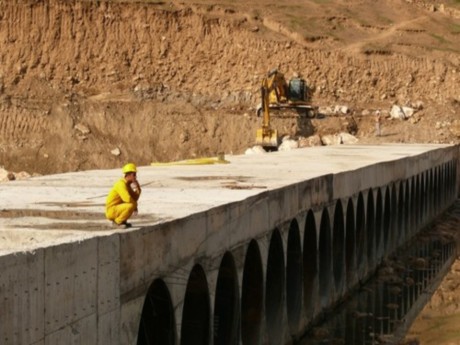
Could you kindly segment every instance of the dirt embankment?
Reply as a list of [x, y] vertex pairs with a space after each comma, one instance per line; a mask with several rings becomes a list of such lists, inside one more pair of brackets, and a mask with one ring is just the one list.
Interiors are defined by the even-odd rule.
[[[321, 50], [318, 41], [305, 40], [262, 16], [214, 7], [143, 3], [122, 3], [46, 0], [0, 1], [0, 150], [0, 164], [9, 170], [47, 173], [87, 169], [117, 167], [129, 160], [140, 164], [198, 156], [212, 155], [219, 151], [240, 153], [253, 144], [259, 121], [254, 115], [254, 106], [258, 103], [260, 81], [268, 70], [277, 67], [289, 78], [296, 72], [305, 78], [313, 91], [313, 103], [324, 106], [347, 105], [362, 128], [358, 128], [358, 136], [367, 136], [372, 122], [360, 117], [363, 109], [389, 109], [392, 104], [406, 105], [420, 100], [424, 106], [417, 124], [406, 124], [404, 130], [394, 129], [388, 140], [405, 141], [404, 133], [412, 132], [412, 142], [449, 141], [458, 140], [457, 132], [449, 130], [458, 126], [460, 68], [458, 58], [438, 59], [431, 55], [412, 57], [393, 53], [389, 50], [349, 48]], [[321, 130], [322, 123], [310, 123], [305, 133], [293, 119], [278, 124], [281, 134], [307, 134]], [[432, 128], [445, 118], [444, 135], [435, 139]]]

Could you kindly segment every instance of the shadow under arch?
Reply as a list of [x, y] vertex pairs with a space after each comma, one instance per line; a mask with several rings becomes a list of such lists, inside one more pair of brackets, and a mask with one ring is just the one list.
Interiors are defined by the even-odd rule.
[[383, 230], [382, 232], [383, 226], [383, 208], [382, 193], [380, 188], [378, 188], [376, 196], [375, 219], [375, 232], [376, 254], [376, 264], [379, 264], [381, 259], [383, 255]]
[[320, 289], [319, 292], [321, 304], [323, 307], [328, 305], [330, 301], [330, 297], [332, 278], [332, 254], [331, 229], [330, 222], [329, 213], [325, 207], [322, 213], [320, 226], [319, 243], [319, 285]]
[[[404, 186], [403, 181], [401, 181], [398, 188], [398, 195], [397, 208], [398, 212], [397, 216], [396, 237], [396, 247], [399, 247], [404, 241], [406, 236], [405, 233], [404, 223], [405, 213], [405, 199]], [[423, 206], [422, 209], [423, 211]]]
[[303, 254], [303, 273], [304, 303], [305, 311], [308, 317], [312, 316], [315, 309], [315, 302], [318, 274], [318, 262], [317, 239], [317, 235], [315, 218], [313, 213], [310, 209], [307, 214], [304, 231]]
[[341, 294], [344, 286], [344, 274], [346, 261], [345, 258], [345, 235], [344, 218], [342, 204], [341, 199], [337, 200], [334, 212], [334, 217], [332, 241], [332, 247], [333, 259], [332, 263], [333, 271], [334, 278], [335, 288], [339, 295]]
[[302, 301], [302, 257], [300, 231], [297, 220], [293, 219], [290, 224], [288, 236], [287, 249], [286, 278], [286, 302], [288, 321], [289, 327], [291, 334], [297, 334], [301, 315]]
[[176, 328], [174, 316], [174, 311], [169, 291], [165, 283], [162, 279], [155, 279], [149, 288], [145, 299], [142, 311], [139, 328], [137, 341], [137, 345], [172, 345], [176, 344]]
[[366, 242], [365, 223], [365, 210], [363, 194], [360, 192], [358, 196], [358, 200], [356, 214], [356, 242], [357, 260], [358, 280], [363, 278], [366, 262], [365, 251]]
[[366, 226], [366, 250], [367, 266], [368, 264], [367, 270], [372, 271], [375, 261], [375, 234], [376, 230], [375, 221], [374, 196], [372, 188], [370, 188], [368, 192], [367, 199], [367, 203]]
[[346, 217], [345, 242], [346, 242], [345, 246], [346, 248], [345, 259], [346, 273], [347, 287], [349, 288], [353, 286], [356, 280], [356, 248], [355, 225], [354, 206], [351, 198], [350, 197], [347, 204]]
[[388, 252], [390, 248], [391, 230], [391, 214], [392, 210], [391, 206], [390, 187], [391, 186], [386, 186], [384, 198], [383, 224], [383, 252], [385, 257], [389, 254]]
[[241, 332], [242, 344], [247, 345], [259, 344], [260, 339], [263, 305], [263, 269], [259, 247], [256, 240], [252, 239], [249, 244], [246, 255], [243, 274], [242, 287], [241, 310]]
[[285, 274], [285, 269], [283, 247], [282, 239], [279, 230], [275, 229], [272, 234], [269, 247], [267, 262], [266, 283], [265, 306], [266, 323], [269, 340], [269, 344], [281, 344], [283, 335], [282, 328], [282, 316], [284, 296]]
[[237, 272], [233, 256], [230, 252], [226, 252], [221, 261], [217, 280], [215, 297], [214, 310], [213, 331], [214, 329], [214, 345], [236, 345], [238, 342], [238, 326], [239, 304], [239, 297]]
[[202, 267], [198, 264], [196, 264], [190, 273], [184, 299], [184, 305], [182, 315], [181, 338], [181, 345], [208, 345], [210, 338], [210, 307], [209, 292], [205, 273]]
[[397, 246], [398, 237], [397, 233], [398, 225], [398, 214], [400, 213], [397, 208], [398, 204], [397, 203], [397, 195], [396, 184], [392, 182], [390, 199], [391, 207], [391, 214], [390, 221], [391, 219], [390, 232], [390, 252], [393, 252]]

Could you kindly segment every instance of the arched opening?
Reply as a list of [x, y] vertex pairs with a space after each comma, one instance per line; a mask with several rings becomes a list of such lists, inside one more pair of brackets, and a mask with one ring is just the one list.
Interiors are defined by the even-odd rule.
[[[415, 178], [411, 177], [410, 181], [411, 185], [410, 187], [411, 191], [410, 204], [410, 213], [409, 217], [410, 221], [410, 227], [411, 235], [413, 236], [416, 232], [416, 220], [415, 216], [416, 200], [416, 189]], [[428, 207], [430, 207], [429, 204]]]
[[375, 215], [374, 206], [374, 198], [372, 189], [369, 189], [367, 200], [367, 205], [366, 226], [366, 230], [367, 242], [366, 240], [367, 248], [367, 256], [368, 268], [370, 271], [373, 267], [375, 260], [375, 222], [374, 213]]
[[397, 207], [397, 194], [396, 185], [392, 183], [391, 192], [391, 216], [390, 237], [390, 249], [391, 253], [396, 247], [398, 242], [398, 212], [399, 214]]
[[290, 225], [288, 236], [287, 251], [286, 280], [286, 301], [287, 305], [288, 321], [291, 333], [292, 334], [296, 334], [298, 330], [301, 313], [302, 299], [302, 257], [300, 231], [297, 221], [293, 219]]
[[259, 344], [261, 327], [263, 303], [263, 270], [259, 247], [255, 240], [251, 240], [248, 247], [246, 255], [243, 275], [242, 286], [241, 315], [241, 331], [242, 343], [246, 345]]
[[357, 212], [356, 217], [356, 235], [357, 255], [357, 259], [358, 277], [360, 280], [363, 276], [366, 263], [365, 257], [364, 253], [365, 253], [366, 238], [365, 229], [365, 215], [364, 200], [361, 191], [358, 196]]
[[332, 253], [331, 246], [332, 248], [331, 237], [331, 231], [329, 214], [326, 208], [325, 208], [322, 213], [321, 221], [320, 225], [319, 244], [319, 278], [320, 294], [321, 304], [324, 308], [330, 301], [331, 280], [332, 266]]
[[411, 238], [410, 232], [411, 234], [410, 227], [410, 195], [409, 180], [405, 180], [405, 184], [404, 211], [404, 225], [405, 241], [406, 241]]
[[386, 255], [389, 250], [390, 246], [390, 238], [391, 216], [391, 207], [390, 194], [390, 190], [389, 186], [387, 186], [385, 192], [384, 210], [383, 219], [383, 232], [384, 252]]
[[239, 303], [238, 286], [237, 273], [232, 253], [226, 252], [223, 257], [220, 265], [216, 287], [213, 327], [214, 331], [214, 345], [236, 345], [238, 342], [238, 327]]
[[139, 328], [137, 343], [139, 345], [173, 345], [176, 343], [175, 338], [175, 334], [176, 330], [175, 326], [174, 311], [169, 291], [164, 281], [156, 278], [149, 288], [143, 306]]
[[436, 214], [438, 214], [442, 207], [442, 171], [441, 166], [438, 165], [436, 168], [436, 173], [438, 184], [437, 182], [436, 195], [436, 205], [437, 207]]
[[311, 315], [313, 313], [315, 305], [314, 301], [315, 295], [315, 287], [317, 282], [318, 266], [318, 262], [316, 224], [315, 219], [312, 211], [310, 210], [307, 215], [304, 232], [303, 255], [303, 265], [304, 299], [305, 311], [307, 315]]
[[420, 208], [424, 201], [427, 204], [426, 213], [420, 214], [421, 223], [424, 224], [426, 219], [430, 219], [436, 212], [436, 206], [434, 201], [434, 197], [435, 183], [433, 173], [433, 169], [430, 169], [427, 173], [427, 180], [426, 185], [420, 181], [420, 195], [421, 195], [419, 203]]
[[265, 305], [267, 329], [270, 344], [280, 344], [282, 341], [282, 315], [284, 284], [285, 279], [284, 272], [284, 259], [282, 239], [279, 231], [275, 229], [271, 237], [267, 262], [266, 285], [266, 290]]
[[346, 272], [347, 286], [350, 287], [354, 284], [355, 280], [356, 262], [356, 247], [355, 234], [354, 207], [352, 199], [350, 198], [347, 203], [346, 224], [346, 235], [345, 243], [346, 248], [345, 259]]
[[383, 226], [383, 206], [381, 189], [378, 187], [376, 196], [375, 221], [375, 232], [376, 254], [376, 261], [378, 265], [383, 255], [383, 230], [382, 232]]
[[403, 182], [400, 182], [399, 186], [398, 195], [397, 219], [396, 236], [396, 245], [397, 247], [402, 244], [405, 238], [404, 220], [405, 214], [405, 210], [404, 189]]
[[417, 175], [416, 178], [416, 197], [417, 195], [416, 202], [416, 210], [415, 216], [416, 214], [417, 232], [421, 224], [421, 211], [420, 213], [422, 195], [421, 192], [421, 186], [420, 175]]
[[208, 345], [210, 338], [210, 307], [209, 294], [205, 272], [201, 266], [196, 264], [193, 268], [190, 274], [187, 285], [184, 300], [184, 304], [182, 317], [181, 338], [181, 345]]
[[344, 218], [342, 204], [341, 200], [338, 200], [336, 204], [334, 213], [333, 234], [333, 246], [332, 250], [333, 256], [333, 269], [335, 288], [340, 295], [344, 286], [344, 271], [346, 262], [345, 257], [345, 237]]

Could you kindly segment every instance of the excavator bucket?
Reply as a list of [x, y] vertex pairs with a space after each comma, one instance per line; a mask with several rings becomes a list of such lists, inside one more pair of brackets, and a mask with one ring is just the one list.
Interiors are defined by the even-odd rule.
[[261, 128], [257, 129], [256, 136], [256, 145], [259, 145], [263, 147], [272, 148], [277, 148], [278, 146], [278, 137], [277, 130]]

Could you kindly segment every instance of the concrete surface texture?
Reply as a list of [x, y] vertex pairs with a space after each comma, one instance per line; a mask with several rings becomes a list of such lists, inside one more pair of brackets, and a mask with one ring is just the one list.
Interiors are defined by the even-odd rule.
[[[150, 226], [170, 220], [180, 218], [221, 205], [241, 200], [259, 193], [328, 174], [335, 174], [378, 163], [417, 155], [427, 151], [444, 147], [449, 145], [406, 145], [388, 144], [373, 146], [342, 146], [320, 147], [296, 150], [288, 152], [275, 152], [268, 154], [224, 157], [230, 164], [149, 166], [139, 167], [138, 176], [143, 190], [139, 205], [139, 216], [131, 219], [135, 227]], [[114, 182], [121, 177], [121, 170], [95, 170], [38, 177], [20, 181], [11, 181], [0, 186], [0, 254], [34, 250], [41, 247], [106, 235], [116, 232], [104, 216], [104, 206], [106, 194]]]

